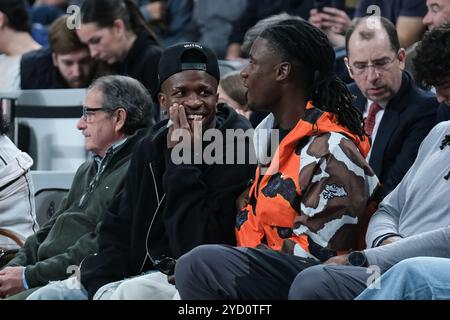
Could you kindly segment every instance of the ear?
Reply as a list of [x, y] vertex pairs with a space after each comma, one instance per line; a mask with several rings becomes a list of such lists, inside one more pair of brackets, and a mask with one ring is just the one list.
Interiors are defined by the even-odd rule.
[[404, 70], [406, 63], [406, 52], [404, 48], [401, 48], [398, 53], [398, 57], [400, 64], [401, 71], [402, 70]]
[[116, 114], [116, 121], [115, 128], [116, 132], [121, 132], [124, 127], [127, 118], [127, 114], [124, 108], [119, 108], [115, 110]]
[[124, 33], [125, 31], [125, 25], [123, 20], [121, 19], [116, 19], [113, 24], [113, 26], [112, 28], [114, 33], [120, 35]]
[[167, 96], [163, 93], [159, 92], [161, 93], [158, 93], [158, 100], [161, 107], [168, 113], [168, 107], [167, 105], [168, 101]]
[[292, 65], [288, 62], [283, 62], [278, 65], [277, 70], [276, 79], [277, 81], [281, 81], [287, 79], [290, 74], [292, 69]]
[[52, 52], [52, 57], [53, 65], [56, 67], [58, 67], [57, 54], [54, 52]]
[[349, 63], [348, 57], [345, 57], [344, 60], [346, 66], [350, 77], [352, 79], [354, 79]]

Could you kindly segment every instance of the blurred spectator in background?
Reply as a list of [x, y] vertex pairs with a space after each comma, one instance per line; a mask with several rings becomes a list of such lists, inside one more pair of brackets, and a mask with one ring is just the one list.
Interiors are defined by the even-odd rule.
[[440, 105], [437, 112], [437, 122], [450, 120], [450, 22], [449, 22], [426, 33], [423, 39], [419, 44], [416, 51], [416, 56], [413, 60], [415, 71], [415, 77], [417, 82], [425, 86], [434, 86], [436, 91], [436, 97]]
[[[354, 15], [353, 23], [357, 19], [367, 15], [378, 14], [390, 20], [396, 27], [401, 46], [406, 48], [420, 39], [425, 29], [422, 20], [426, 13], [426, 6], [424, 0], [360, 0]], [[352, 23], [352, 18], [340, 9], [328, 7], [311, 9], [309, 21], [317, 27], [321, 28], [327, 35], [331, 43], [336, 47], [343, 47], [345, 43], [344, 38], [345, 33]]]
[[30, 22], [26, 6], [24, 0], [2, 0], [0, 3], [0, 54], [0, 91], [8, 91], [20, 89], [20, 61], [23, 54], [32, 50], [40, 49], [40, 45], [32, 39], [30, 33], [31, 29]]
[[205, 45], [214, 50], [219, 59], [224, 59], [227, 50], [228, 40], [233, 28], [233, 24], [240, 16], [246, 8], [247, 0], [230, 0], [226, 1], [218, 0], [194, 0], [193, 19], [193, 28], [196, 41]]
[[285, 13], [281, 13], [279, 14], [273, 15], [259, 21], [256, 24], [246, 31], [242, 44], [240, 49], [244, 56], [249, 56], [251, 47], [254, 41], [265, 28], [269, 26], [285, 20], [294, 19], [303, 19], [303, 18]]
[[158, 35], [164, 45], [167, 46], [178, 43], [192, 40], [192, 31], [190, 27], [192, 18], [193, 0], [134, 0], [138, 5], [142, 14], [146, 20], [153, 28]]
[[45, 48], [29, 52], [22, 57], [21, 64], [21, 89], [49, 89], [72, 88], [84, 88], [88, 86], [92, 79], [96, 65], [94, 61], [91, 57], [87, 45], [81, 43], [76, 34], [75, 29], [69, 29], [66, 24], [67, 20], [67, 16], [61, 16], [51, 26], [49, 30], [49, 36], [50, 48]]
[[300, 0], [289, 1], [291, 0], [247, 0], [247, 6], [233, 26], [232, 32], [229, 38], [229, 43], [227, 51], [226, 58], [231, 60], [241, 58], [243, 55], [240, 47], [243, 41], [246, 32], [259, 21], [272, 15], [284, 12], [305, 18], [308, 18], [308, 12], [312, 7], [313, 0], [302, 1]]
[[248, 109], [246, 98], [246, 93], [247, 89], [244, 85], [243, 80], [240, 74], [240, 71], [234, 71], [229, 73], [220, 79], [218, 88], [219, 98], [219, 102], [223, 102], [228, 104], [231, 107], [238, 113], [244, 116], [249, 119], [252, 112]]
[[161, 51], [157, 45], [158, 41], [156, 35], [146, 24], [136, 5], [130, 0], [96, 0], [94, 1], [85, 1], [81, 8], [81, 26], [76, 31], [82, 43], [86, 44], [89, 48], [91, 56], [95, 59], [104, 61], [112, 67], [115, 73], [129, 76], [138, 80], [149, 90], [151, 94], [155, 94], [158, 86], [157, 68]]
[[68, 0], [36, 0], [31, 8], [31, 19], [32, 23], [38, 23], [42, 25], [47, 26], [53, 23], [57, 18], [65, 13], [66, 8], [68, 4]]
[[446, 22], [450, 21], [450, 0], [427, 0], [426, 3], [428, 11], [423, 20], [423, 24], [426, 25], [429, 30], [431, 30], [436, 27], [440, 26]]
[[[423, 24], [430, 30], [440, 26], [446, 22], [450, 21], [450, 0], [426, 0], [427, 9], [427, 13], [423, 19]], [[406, 69], [410, 71], [415, 74], [413, 59], [415, 58], [417, 46], [420, 42], [419, 40], [407, 50]], [[419, 85], [424, 85], [423, 83], [419, 83]], [[426, 89], [430, 87], [422, 87]], [[442, 109], [447, 110], [447, 107]]]

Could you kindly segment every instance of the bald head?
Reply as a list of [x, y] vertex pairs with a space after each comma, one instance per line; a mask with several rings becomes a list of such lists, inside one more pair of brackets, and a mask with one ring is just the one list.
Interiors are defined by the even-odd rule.
[[383, 17], [373, 17], [371, 16], [358, 19], [354, 26], [349, 29], [346, 34], [346, 47], [347, 55], [350, 56], [351, 54], [350, 41], [355, 42], [355, 41], [364, 43], [365, 41], [369, 41], [373, 39], [383, 37], [388, 41], [391, 48], [393, 52], [398, 52], [400, 48], [400, 44], [395, 26], [387, 19]]

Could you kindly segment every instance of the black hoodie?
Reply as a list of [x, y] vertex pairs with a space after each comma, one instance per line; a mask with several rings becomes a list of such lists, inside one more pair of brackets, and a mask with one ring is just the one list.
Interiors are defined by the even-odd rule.
[[[253, 178], [256, 165], [244, 164], [227, 164], [197, 165], [187, 164], [175, 165], [171, 160], [166, 144], [167, 129], [165, 120], [154, 126], [151, 134], [141, 141], [135, 148], [127, 176], [123, 193], [118, 196], [107, 212], [101, 227], [99, 237], [99, 254], [86, 257], [81, 266], [81, 280], [91, 299], [99, 288], [108, 283], [121, 280], [125, 278], [138, 275], [153, 268], [153, 260], [169, 257], [177, 258], [200, 244], [215, 243], [235, 245], [234, 223], [236, 212], [235, 201], [245, 188], [249, 179]], [[216, 127], [225, 135], [225, 129], [251, 129], [250, 123], [232, 109], [223, 105], [219, 105], [216, 117]], [[254, 152], [249, 139], [245, 139], [246, 153]], [[241, 142], [244, 137], [240, 136]]]

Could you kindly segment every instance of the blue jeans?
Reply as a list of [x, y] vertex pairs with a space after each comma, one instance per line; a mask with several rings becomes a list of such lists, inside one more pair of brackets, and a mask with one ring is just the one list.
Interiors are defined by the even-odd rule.
[[29, 295], [27, 300], [88, 300], [88, 293], [79, 281], [75, 277], [71, 277], [67, 279], [62, 281], [53, 281]]
[[446, 300], [450, 299], [450, 259], [429, 257], [420, 257], [403, 260], [381, 276], [381, 288], [377, 289], [367, 288], [355, 299], [360, 300]]

